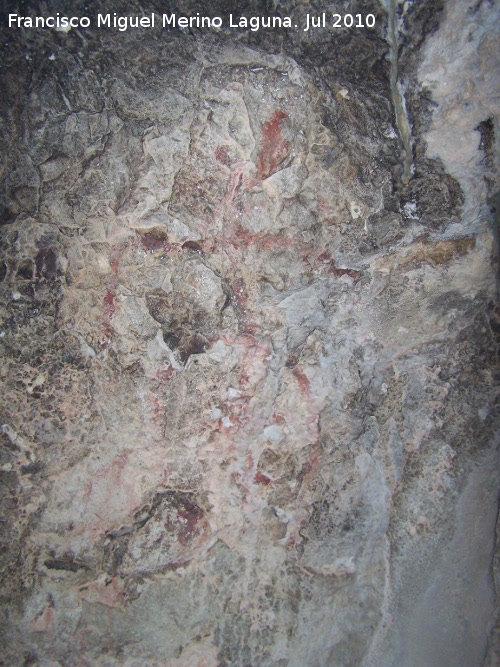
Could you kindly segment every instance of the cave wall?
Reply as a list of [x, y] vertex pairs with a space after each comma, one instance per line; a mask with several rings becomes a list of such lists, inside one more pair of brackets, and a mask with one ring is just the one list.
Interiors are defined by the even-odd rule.
[[0, 295], [2, 644], [0, 664], [12, 666], [241, 667], [452, 667], [458, 664], [493, 667], [500, 657], [494, 554], [498, 501], [497, 341], [500, 322], [497, 300], [499, 11], [492, 2], [329, 3], [328, 9], [301, 2], [256, 2], [248, 4], [136, 2], [6, 3], [5, 10], [25, 15], [162, 12], [291, 16], [295, 25], [324, 10], [375, 15], [374, 29], [249, 29], [35, 30], [2, 27]]

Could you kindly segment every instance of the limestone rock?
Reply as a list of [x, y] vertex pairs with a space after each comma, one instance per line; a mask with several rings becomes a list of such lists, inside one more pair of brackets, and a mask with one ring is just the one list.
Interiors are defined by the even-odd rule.
[[[498, 489], [497, 339], [500, 329], [496, 276], [498, 205], [498, 9], [488, 2], [350, 3], [350, 13], [374, 16], [374, 28], [261, 29], [257, 31], [229, 28], [227, 3], [199, 0], [196, 13], [225, 17], [222, 29], [161, 29], [165, 2], [70, 2], [72, 15], [157, 13], [158, 25], [150, 29], [2, 30], [2, 132], [0, 273], [1, 419], [0, 425], [2, 628], [0, 664], [12, 666], [238, 667], [415, 667], [494, 666], [500, 651], [495, 621], [499, 555], [494, 556]], [[313, 5], [254, 1], [245, 4], [247, 14], [288, 16], [301, 27]], [[25, 13], [64, 11], [53, 3], [27, 3]], [[167, 11], [192, 16], [193, 3], [182, 1]], [[345, 13], [345, 3], [332, 3], [327, 11]]]

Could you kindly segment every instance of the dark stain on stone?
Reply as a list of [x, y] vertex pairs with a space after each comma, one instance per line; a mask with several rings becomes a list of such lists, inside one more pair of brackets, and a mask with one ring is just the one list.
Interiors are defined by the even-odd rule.
[[320, 144], [315, 144], [311, 147], [311, 151], [315, 157], [317, 161], [323, 169], [328, 170], [335, 162], [337, 158], [336, 152], [334, 150], [331, 146]]
[[191, 355], [201, 354], [205, 352], [210, 342], [203, 336], [195, 333], [195, 334], [187, 339], [184, 339], [179, 346], [179, 352], [182, 363], [185, 363]]
[[204, 353], [214, 336], [214, 328], [218, 325], [214, 314], [204, 309], [202, 304], [187, 300], [181, 292], [174, 292], [169, 294], [150, 293], [146, 297], [146, 303], [151, 316], [162, 325], [162, 338], [172, 351], [177, 351], [182, 362], [185, 363], [191, 355]]
[[15, 213], [9, 208], [5, 206], [0, 206], [0, 226], [11, 224], [17, 217]]
[[457, 290], [452, 290], [444, 293], [432, 300], [430, 307], [434, 310], [445, 313], [450, 311], [455, 310], [463, 314], [471, 304], [471, 300], [463, 295]]
[[127, 525], [111, 531], [106, 534], [106, 537], [110, 539], [116, 539], [125, 535], [131, 534], [135, 530], [135, 526], [131, 525]]
[[495, 133], [493, 118], [488, 118], [477, 125], [475, 130], [480, 132], [481, 140], [480, 138], [479, 149], [485, 152], [485, 160], [488, 167], [494, 167], [494, 155]]
[[189, 250], [197, 253], [201, 255], [203, 255], [203, 251], [201, 246], [197, 243], [193, 241], [187, 241], [182, 244], [182, 249]]
[[170, 324], [172, 317], [171, 313], [172, 309], [171, 300], [170, 296], [152, 293], [147, 295], [146, 296], [146, 303], [151, 316], [159, 323], [165, 325]]
[[48, 569], [63, 570], [72, 572], [76, 572], [80, 569], [88, 570], [92, 569], [86, 564], [72, 559], [63, 559], [52, 558], [44, 560], [44, 564]]
[[160, 250], [164, 250], [166, 252], [170, 251], [172, 247], [168, 240], [166, 233], [163, 230], [157, 229], [152, 230], [138, 235], [143, 248], [147, 252], [153, 253]]
[[33, 264], [29, 259], [28, 261], [20, 263], [17, 268], [16, 272], [16, 276], [22, 280], [32, 280], [33, 276]]
[[106, 546], [104, 554], [107, 571], [112, 574], [116, 574], [120, 567], [127, 552], [128, 546], [127, 538], [123, 540], [112, 541]]
[[41, 471], [44, 467], [42, 463], [40, 462], [34, 462], [36, 463], [31, 463], [21, 466], [21, 473], [24, 474], [34, 474]]
[[429, 162], [421, 166], [405, 190], [401, 208], [407, 203], [416, 204], [421, 223], [433, 229], [443, 228], [448, 223], [458, 221], [461, 209], [464, 202], [464, 197], [461, 187], [457, 180], [445, 173], [438, 163]]
[[167, 330], [162, 331], [162, 336], [164, 341], [172, 351], [176, 350], [179, 346], [180, 338], [173, 331]]
[[490, 301], [488, 308], [488, 316], [489, 322], [491, 329], [495, 336], [500, 342], [500, 304], [496, 304]]
[[57, 277], [57, 254], [50, 248], [41, 248], [35, 258], [36, 274], [36, 278], [39, 280], [43, 279], [49, 282], [53, 282]]
[[480, 132], [481, 136], [479, 147], [480, 150], [484, 150], [488, 154], [491, 150], [494, 144], [495, 138], [494, 125], [492, 117], [480, 122], [475, 129]]
[[413, 253], [409, 255], [408, 259], [419, 262], [424, 261], [434, 266], [447, 264], [455, 258], [463, 256], [467, 254], [473, 250], [475, 246], [475, 237], [464, 237], [460, 239], [452, 239], [443, 241], [422, 243]]
[[405, 28], [405, 36], [407, 40], [406, 50], [414, 51], [420, 47], [427, 37], [438, 29], [444, 8], [444, 0], [437, 0], [436, 2], [430, 3], [418, 3], [409, 7], [409, 10], [404, 18]]

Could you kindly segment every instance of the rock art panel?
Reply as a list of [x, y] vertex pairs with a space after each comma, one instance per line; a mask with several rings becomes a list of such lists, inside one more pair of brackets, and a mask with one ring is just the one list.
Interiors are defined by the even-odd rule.
[[[491, 4], [425, 3], [352, 3], [350, 11], [374, 16], [374, 28], [258, 29], [84, 29], [32, 31], [3, 27], [2, 132], [0, 270], [1, 419], [0, 423], [1, 635], [0, 664], [123, 667], [377, 667], [450, 666], [466, 655], [467, 665], [492, 667], [499, 651], [496, 615], [498, 560], [495, 544], [498, 490], [497, 337], [499, 331], [495, 202], [498, 192], [497, 84], [485, 63], [492, 58], [497, 11]], [[109, 11], [140, 15], [145, 5], [96, 2], [74, 4], [74, 13]], [[302, 26], [311, 7], [292, 1], [274, 9]], [[224, 14], [229, 8], [200, 0], [199, 15]], [[246, 10], [260, 15], [271, 10], [256, 0]], [[166, 9], [151, 1], [146, 9], [159, 15]], [[193, 6], [183, 2], [175, 12], [190, 15]], [[454, 34], [466, 49], [457, 58]], [[327, 11], [347, 12], [335, 2]]]

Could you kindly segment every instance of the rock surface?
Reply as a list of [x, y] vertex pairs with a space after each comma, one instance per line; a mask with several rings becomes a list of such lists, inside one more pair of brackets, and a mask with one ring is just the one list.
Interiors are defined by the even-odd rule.
[[[0, 322], [2, 415], [0, 460], [3, 665], [135, 667], [440, 667], [496, 665], [500, 655], [500, 631], [495, 625], [498, 555], [494, 558], [498, 497], [498, 333], [496, 242], [498, 207], [499, 11], [491, 2], [382, 3], [350, 2], [350, 11], [376, 16], [374, 29], [148, 30], [77, 29], [67, 32], [2, 29], [2, 167]], [[44, 9], [86, 16], [101, 11], [141, 15], [140, 3], [60, 3]], [[266, 4], [256, 0], [239, 13], [286, 15], [302, 26], [311, 6], [298, 2]], [[195, 10], [207, 16], [227, 16], [225, 3], [198, 3]], [[405, 140], [395, 110], [400, 104], [412, 134]], [[178, 14], [194, 13], [187, 0], [174, 8]], [[163, 3], [149, 2], [148, 11], [166, 12]], [[343, 3], [329, 3], [327, 10], [345, 12]], [[387, 16], [396, 7], [394, 36]]]

